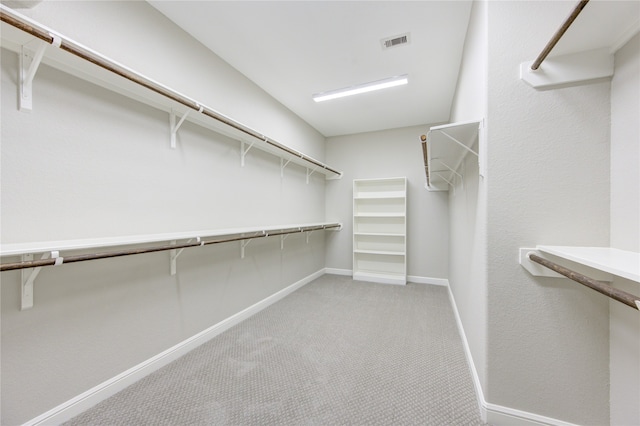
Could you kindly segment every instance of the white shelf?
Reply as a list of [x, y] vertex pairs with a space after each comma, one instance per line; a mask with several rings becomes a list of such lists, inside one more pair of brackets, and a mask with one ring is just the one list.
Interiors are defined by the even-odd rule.
[[365, 254], [384, 255], [401, 256], [405, 256], [404, 252], [389, 251], [377, 250], [367, 250], [357, 249], [353, 251], [355, 252], [353, 253]]
[[406, 177], [397, 177], [395, 178], [369, 179], [354, 179], [353, 195], [353, 278], [361, 280], [383, 283], [406, 284]]
[[291, 229], [323, 226], [331, 223], [309, 223], [300, 224], [254, 227], [234, 228], [168, 233], [140, 235], [87, 239], [52, 241], [5, 244], [0, 244], [0, 257], [15, 256], [26, 254], [36, 254], [57, 251], [81, 250], [153, 243], [186, 240], [199, 238], [206, 238], [266, 232], [273, 232]]
[[395, 284], [402, 285], [406, 284], [406, 275], [402, 274], [382, 273], [363, 271], [358, 271], [353, 274], [353, 279], [363, 281], [380, 283], [387, 284]]
[[423, 143], [426, 148], [425, 162], [426, 178], [426, 188], [432, 191], [447, 191], [449, 187], [454, 185], [457, 179], [462, 179], [463, 175], [458, 171], [466, 155], [471, 154], [479, 157], [478, 152], [473, 150], [473, 146], [478, 139], [481, 121], [471, 121], [431, 127], [427, 135], [427, 139]]
[[605, 247], [587, 247], [555, 246], [539, 245], [535, 248], [541, 252], [560, 257], [580, 264], [589, 267], [637, 282], [640, 282], [640, 253]]
[[371, 212], [373, 213], [359, 213], [354, 215], [354, 217], [371, 218], [404, 218], [406, 214], [402, 213], [375, 213]]
[[379, 192], [363, 193], [354, 197], [356, 199], [391, 199], [398, 198], [400, 199], [405, 198], [406, 193], [399, 191], [389, 191], [387, 192]]
[[384, 237], [405, 237], [405, 234], [397, 233], [388, 233], [368, 232], [354, 232], [354, 236], [372, 236], [379, 237], [377, 236]]

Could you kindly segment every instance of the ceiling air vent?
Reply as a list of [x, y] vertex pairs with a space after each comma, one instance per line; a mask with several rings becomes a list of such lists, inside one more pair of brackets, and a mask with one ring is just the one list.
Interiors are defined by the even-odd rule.
[[382, 39], [381, 43], [383, 50], [384, 50], [400, 46], [406, 44], [410, 43], [410, 33], [407, 33], [399, 35]]

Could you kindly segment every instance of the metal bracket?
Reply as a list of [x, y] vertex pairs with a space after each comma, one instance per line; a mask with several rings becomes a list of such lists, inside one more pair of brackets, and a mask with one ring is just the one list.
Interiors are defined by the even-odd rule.
[[289, 235], [290, 234], [284, 234], [286, 235], [281, 235], [280, 242], [280, 249], [283, 250], [284, 248], [284, 242]]
[[241, 167], [244, 167], [245, 163], [245, 156], [254, 145], [255, 143], [255, 141], [251, 143], [247, 149], [245, 151], [245, 142], [243, 141], [241, 141]]
[[[463, 175], [459, 173], [451, 167], [444, 162], [438, 158], [434, 158], [433, 160], [437, 161], [451, 172], [460, 179], [461, 185], [464, 190], [464, 182]], [[455, 187], [453, 184], [452, 188], [453, 186], [455, 191]], [[455, 180], [454, 178], [454, 182], [455, 184]], [[442, 178], [442, 175], [438, 175], [441, 176]]]
[[315, 168], [311, 169], [307, 168], [306, 177], [306, 184], [309, 184], [309, 179], [312, 174], [318, 169], [317, 165]]
[[439, 172], [434, 172], [432, 173], [437, 175], [450, 185], [453, 187], [455, 187], [454, 183], [453, 183], [447, 179]]
[[40, 42], [36, 51], [35, 52], [26, 45], [21, 46], [20, 62], [19, 66], [20, 70], [20, 85], [19, 108], [22, 111], [31, 111], [33, 104], [33, 80], [35, 76], [44, 55], [46, 49], [48, 45], [44, 42]]
[[247, 240], [244, 240], [240, 241], [241, 247], [241, 259], [244, 259], [245, 257], [245, 247], [253, 240], [251, 239]]
[[444, 131], [443, 130], [439, 130], [442, 134], [450, 139], [469, 152], [470, 152], [476, 156], [477, 157], [478, 157], [478, 153], [474, 151], [463, 143], [458, 140]]
[[[33, 307], [34, 285], [35, 280], [43, 267], [37, 267], [35, 268], [26, 268], [21, 270], [21, 310], [29, 309]], [[63, 263], [63, 258], [59, 256], [59, 251], [54, 251], [52, 252], [47, 252], [42, 254], [40, 260], [44, 260], [51, 257], [56, 259], [55, 267]], [[28, 261], [32, 261], [34, 258], [34, 254], [24, 254], [20, 257], [23, 262]]]
[[190, 110], [187, 110], [176, 125], [176, 113], [172, 108], [171, 110], [169, 118], [171, 138], [171, 148], [174, 149], [176, 148], [176, 138], [177, 132], [189, 114]]
[[281, 157], [281, 166], [280, 164], [281, 172], [281, 178], [284, 178], [284, 170], [287, 165], [291, 162], [291, 159], [287, 160], [285, 164], [283, 157], [282, 159]]
[[[170, 272], [172, 276], [176, 274], [177, 270], [177, 259], [181, 254], [185, 250], [182, 248], [178, 250], [170, 250]], [[201, 246], [205, 244], [203, 240], [202, 242], [200, 237], [196, 237], [196, 242], [199, 242]], [[170, 244], [173, 245], [177, 244], [176, 240], [172, 240]], [[193, 237], [187, 241], [187, 245], [193, 241]]]

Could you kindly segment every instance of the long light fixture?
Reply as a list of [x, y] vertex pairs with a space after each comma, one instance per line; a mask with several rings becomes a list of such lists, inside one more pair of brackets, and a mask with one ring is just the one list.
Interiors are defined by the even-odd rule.
[[405, 74], [371, 82], [348, 87], [315, 94], [312, 97], [315, 102], [320, 102], [333, 99], [354, 95], [373, 91], [408, 84], [408, 75]]

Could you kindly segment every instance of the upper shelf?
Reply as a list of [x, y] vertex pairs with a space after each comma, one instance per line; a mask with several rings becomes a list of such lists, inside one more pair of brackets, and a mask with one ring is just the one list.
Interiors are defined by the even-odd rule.
[[447, 191], [449, 186], [454, 186], [456, 177], [463, 178], [458, 170], [466, 155], [470, 153], [478, 157], [478, 152], [473, 149], [474, 145], [478, 138], [481, 121], [470, 121], [443, 125], [431, 127], [423, 144], [426, 175], [426, 189], [434, 191]]
[[[324, 175], [328, 178], [341, 178], [341, 172], [307, 155], [274, 140], [208, 107], [201, 103], [159, 83], [82, 45], [0, 4], [0, 14], [2, 21], [0, 28], [1, 47], [11, 50], [23, 56], [23, 48], [29, 51], [27, 58], [36, 57], [41, 47], [45, 47], [41, 61], [50, 66], [153, 107], [182, 117], [186, 120], [238, 140], [249, 145], [248, 148], [241, 147], [243, 157], [250, 147], [255, 147], [279, 157], [285, 161], [297, 164]], [[181, 119], [179, 124], [168, 132], [168, 141], [182, 123]], [[21, 93], [24, 88], [21, 82]]]
[[119, 237], [54, 241], [20, 243], [10, 244], [0, 244], [0, 257], [15, 256], [26, 254], [38, 254], [53, 251], [70, 251], [100, 248], [119, 247], [144, 244], [217, 237], [253, 234], [261, 234], [265, 235], [291, 229], [303, 231], [316, 228], [332, 228], [339, 227], [339, 223], [324, 222], [318, 223], [295, 224], [257, 227], [234, 228], [207, 230], [170, 233], [139, 235], [131, 235]]
[[640, 253], [605, 247], [584, 247], [562, 246], [554, 246], [538, 245], [536, 248], [541, 252], [556, 256], [599, 270], [634, 281], [640, 282]]

